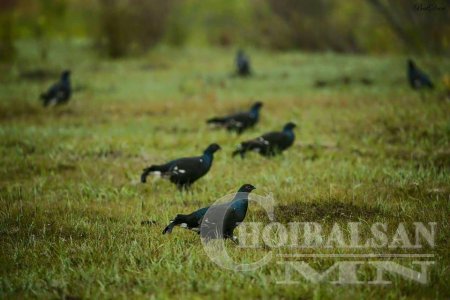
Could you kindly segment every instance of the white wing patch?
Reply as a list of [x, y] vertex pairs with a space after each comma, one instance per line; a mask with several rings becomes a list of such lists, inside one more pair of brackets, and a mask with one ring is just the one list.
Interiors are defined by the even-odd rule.
[[58, 99], [59, 98], [55, 97], [53, 98], [49, 101], [48, 105], [52, 106], [57, 104], [58, 100]]
[[214, 222], [209, 221], [209, 219], [206, 219], [203, 221], [207, 224], [217, 224]]
[[186, 173], [186, 170], [181, 169], [180, 170], [178, 166], [174, 166], [173, 170], [172, 168], [172, 173], [178, 175], [178, 174], [182, 174]]
[[259, 140], [261, 142], [266, 145], [267, 145], [271, 144], [266, 140], [264, 138], [260, 137]]
[[197, 232], [201, 231], [198, 229], [200, 228], [195, 227], [193, 228], [189, 228], [187, 224], [188, 223], [183, 223], [179, 225], [180, 227], [185, 229], [190, 230]]
[[154, 175], [156, 177], [161, 177], [161, 172], [159, 171], [155, 171], [150, 174]]
[[233, 125], [237, 127], [243, 127], [243, 123], [235, 120], [231, 120], [230, 125]]

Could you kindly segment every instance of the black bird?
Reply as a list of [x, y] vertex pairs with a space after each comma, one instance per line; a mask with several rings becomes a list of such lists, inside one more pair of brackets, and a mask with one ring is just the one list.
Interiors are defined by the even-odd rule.
[[44, 106], [52, 105], [56, 105], [63, 104], [68, 102], [71, 96], [72, 88], [71, 90], [70, 75], [70, 71], [67, 70], [62, 73], [59, 81], [51, 86], [46, 92], [41, 94], [40, 98]]
[[247, 129], [253, 127], [259, 120], [259, 111], [263, 105], [261, 101], [254, 103], [249, 111], [243, 112], [238, 113], [222, 117], [215, 117], [208, 120], [207, 121], [208, 124], [212, 124], [226, 128], [229, 131], [234, 131], [240, 134]]
[[246, 54], [241, 50], [237, 51], [236, 60], [237, 74], [240, 76], [249, 76], [251, 72], [250, 69], [250, 61]]
[[410, 86], [414, 89], [418, 89], [427, 88], [432, 89], [435, 87], [434, 86], [429, 77], [429, 76], [419, 69], [411, 59], [409, 59], [408, 62], [408, 71], [407, 69], [408, 78]]
[[247, 141], [241, 143], [237, 150], [233, 151], [233, 156], [240, 154], [242, 159], [247, 151], [255, 151], [259, 152], [262, 156], [273, 156], [280, 153], [290, 147], [294, 143], [295, 137], [293, 130], [296, 126], [294, 123], [290, 122], [286, 124], [281, 132], [273, 132], [267, 133], [255, 139]]
[[175, 226], [179, 226], [198, 232], [204, 238], [230, 238], [234, 240], [233, 234], [234, 230], [245, 218], [248, 207], [248, 194], [256, 188], [250, 184], [244, 184], [235, 195], [232, 201], [222, 204], [205, 207], [186, 215], [178, 214], [163, 231], [163, 234], [171, 233]]
[[156, 173], [169, 179], [172, 183], [176, 184], [179, 189], [187, 189], [197, 180], [206, 174], [211, 168], [215, 152], [222, 148], [217, 144], [213, 143], [206, 148], [202, 156], [177, 159], [162, 165], [153, 165], [143, 170], [141, 177], [141, 182], [145, 183], [148, 175], [152, 173]]

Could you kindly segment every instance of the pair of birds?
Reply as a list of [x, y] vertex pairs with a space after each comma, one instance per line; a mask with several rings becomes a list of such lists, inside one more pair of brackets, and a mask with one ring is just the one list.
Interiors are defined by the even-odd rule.
[[[181, 190], [190, 188], [193, 183], [208, 173], [212, 165], [214, 158], [214, 153], [222, 148], [217, 144], [213, 143], [206, 148], [201, 156], [180, 158], [161, 165], [152, 165], [144, 169], [141, 175], [141, 182], [145, 183], [148, 176], [151, 174], [159, 175], [170, 180], [173, 183]], [[284, 127], [282, 131], [276, 132], [270, 132], [259, 137], [248, 141], [242, 142], [238, 148], [233, 152], [233, 156], [239, 155], [243, 158], [247, 151], [255, 151], [264, 156], [273, 156], [287, 149], [294, 143], [295, 137], [293, 130], [296, 126], [293, 122], [289, 122]]]
[[[193, 157], [187, 157], [173, 160], [161, 165], [152, 165], [144, 169], [141, 175], [141, 182], [145, 184], [148, 175], [153, 174], [167, 178], [181, 190], [187, 189], [196, 181], [208, 173], [212, 165], [214, 158], [214, 154], [222, 148], [217, 144], [213, 143], [206, 148], [201, 156]], [[290, 122], [283, 127], [282, 131], [269, 132], [257, 138], [242, 142], [237, 149], [233, 152], [233, 156], [239, 155], [243, 158], [248, 151], [255, 151], [263, 156], [270, 157], [282, 152], [294, 144], [295, 136], [293, 129], [297, 126], [294, 123]], [[262, 102], [256, 102], [248, 112], [244, 112], [224, 117], [219, 117], [208, 120], [207, 123], [214, 123], [224, 127], [229, 130], [241, 132], [255, 125], [258, 121], [259, 111], [262, 106]]]
[[[286, 124], [281, 132], [269, 132], [255, 139], [242, 142], [236, 151], [233, 152], [233, 156], [238, 155], [244, 157], [246, 152], [251, 151], [256, 151], [265, 156], [272, 156], [285, 150], [293, 144], [295, 137], [293, 130], [297, 125], [291, 122], [290, 122]], [[222, 117], [215, 117], [208, 120], [206, 123], [225, 128], [229, 131], [234, 131], [240, 134], [246, 130], [255, 126], [255, 125], [259, 120], [259, 114], [263, 104], [258, 101], [252, 105], [249, 111], [234, 114]]]

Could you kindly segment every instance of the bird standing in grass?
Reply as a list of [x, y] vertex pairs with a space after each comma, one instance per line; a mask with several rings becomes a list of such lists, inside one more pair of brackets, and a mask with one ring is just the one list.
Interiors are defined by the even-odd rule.
[[208, 120], [207, 119], [207, 123], [223, 127], [230, 131], [234, 131], [240, 134], [246, 130], [254, 126], [259, 120], [259, 114], [260, 110], [263, 105], [262, 102], [258, 102], [254, 103], [249, 111], [243, 112], [238, 113], [222, 117], [215, 117]]
[[295, 136], [293, 129], [297, 126], [294, 123], [290, 122], [286, 124], [281, 132], [273, 132], [267, 133], [255, 139], [247, 141], [241, 143], [237, 150], [233, 151], [233, 156], [236, 156], [238, 154], [243, 158], [247, 151], [255, 151], [264, 156], [273, 156], [282, 152], [294, 144]]
[[141, 182], [145, 183], [148, 175], [153, 173], [169, 179], [172, 183], [176, 184], [179, 189], [187, 189], [197, 180], [206, 174], [207, 174], [211, 167], [213, 162], [215, 152], [221, 149], [218, 144], [213, 143], [206, 148], [203, 155], [196, 157], [182, 158], [174, 160], [162, 165], [153, 165], [143, 170], [141, 177]]
[[233, 235], [234, 230], [245, 218], [248, 207], [248, 194], [256, 188], [250, 184], [244, 184], [238, 191], [230, 202], [203, 208], [186, 215], [179, 214], [167, 225], [162, 234], [171, 233], [175, 226], [179, 226], [198, 232], [202, 237], [207, 239], [216, 238], [229, 238], [236, 242], [236, 239]]
[[40, 97], [42, 101], [44, 106], [54, 105], [58, 105], [63, 104], [68, 102], [71, 96], [72, 88], [71, 90], [70, 75], [70, 71], [67, 70], [62, 73], [59, 81], [51, 86], [45, 93], [42, 93]]
[[434, 89], [434, 86], [429, 77], [429, 76], [419, 69], [411, 59], [409, 59], [408, 62], [408, 67], [407, 71], [409, 83], [412, 88], [418, 90], [424, 88]]
[[248, 76], [251, 74], [250, 67], [250, 61], [246, 54], [241, 50], [238, 50], [236, 57], [236, 62], [237, 74], [240, 76]]

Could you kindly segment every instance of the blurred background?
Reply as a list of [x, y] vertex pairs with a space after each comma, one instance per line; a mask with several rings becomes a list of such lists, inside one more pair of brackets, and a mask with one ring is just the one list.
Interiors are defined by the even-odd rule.
[[388, 53], [406, 53], [440, 55], [449, 53], [450, 35], [450, 13], [448, 2], [400, 0], [302, 0], [219, 0], [213, 1], [189, 0], [0, 0], [0, 61], [9, 63], [32, 57], [44, 61], [50, 59], [53, 42], [75, 43], [105, 58], [116, 58], [141, 55], [152, 48], [162, 44], [174, 47], [199, 46], [236, 47], [253, 47], [281, 51], [297, 50], [379, 54]]

